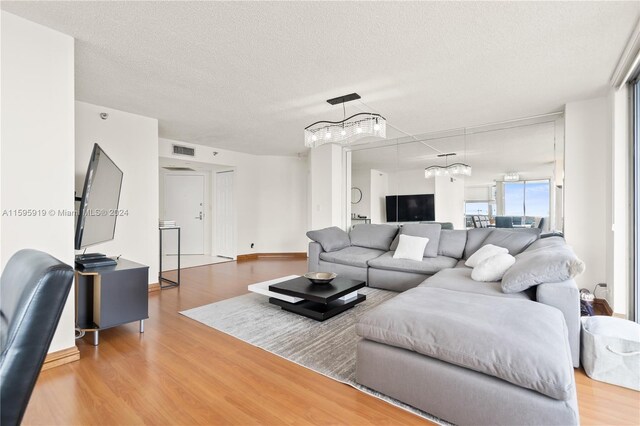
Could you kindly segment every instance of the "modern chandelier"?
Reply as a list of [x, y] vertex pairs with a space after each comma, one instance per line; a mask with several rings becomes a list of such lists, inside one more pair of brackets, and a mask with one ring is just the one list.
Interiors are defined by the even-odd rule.
[[425, 178], [431, 178], [437, 176], [457, 176], [461, 175], [466, 176], [471, 176], [472, 168], [468, 165], [464, 163], [455, 162], [457, 163], [448, 164], [448, 157], [457, 155], [454, 153], [439, 154], [438, 157], [445, 157], [445, 166], [435, 165], [425, 168]]
[[366, 137], [373, 137], [386, 138], [386, 119], [381, 114], [364, 112], [347, 117], [344, 103], [361, 98], [357, 93], [350, 94], [327, 100], [330, 105], [342, 104], [344, 120], [338, 121], [318, 121], [306, 127], [304, 131], [305, 141], [305, 147], [314, 148], [327, 143], [338, 143], [349, 144]]

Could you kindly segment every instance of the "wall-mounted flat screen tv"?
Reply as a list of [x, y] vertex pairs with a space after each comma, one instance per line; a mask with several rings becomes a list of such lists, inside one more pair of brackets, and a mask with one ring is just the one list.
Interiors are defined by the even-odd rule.
[[387, 222], [404, 222], [427, 221], [435, 221], [435, 206], [433, 194], [419, 194], [417, 195], [400, 195], [386, 196], [386, 210]]
[[94, 144], [85, 180], [79, 209], [75, 235], [75, 249], [79, 250], [85, 247], [108, 241], [114, 238], [121, 188], [123, 177], [123, 173], [102, 149], [98, 144]]

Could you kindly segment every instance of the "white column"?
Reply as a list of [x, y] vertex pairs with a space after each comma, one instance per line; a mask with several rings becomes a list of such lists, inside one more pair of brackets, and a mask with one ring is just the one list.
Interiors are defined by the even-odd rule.
[[455, 229], [465, 229], [464, 208], [465, 195], [464, 179], [459, 177], [453, 178], [446, 176], [435, 176], [435, 193], [434, 197], [435, 207], [435, 220], [441, 222], [449, 222], [453, 223]]
[[[593, 291], [595, 284], [606, 282], [607, 246], [607, 234], [611, 228], [607, 221], [607, 210], [612, 202], [608, 186], [610, 162], [611, 128], [611, 114], [607, 96], [589, 100], [569, 103], [565, 107], [565, 217], [564, 226], [566, 239], [586, 265], [586, 271], [575, 279], [579, 287]], [[605, 294], [599, 293], [601, 297]]]
[[370, 201], [371, 223], [377, 224], [386, 223], [386, 201], [385, 197], [389, 194], [388, 183], [388, 174], [379, 171], [371, 168], [370, 173]]
[[343, 158], [342, 147], [334, 144], [328, 144], [312, 149], [310, 153], [311, 199], [311, 229], [319, 229], [332, 226], [345, 227], [344, 206], [345, 202], [344, 198], [346, 181], [344, 181]]

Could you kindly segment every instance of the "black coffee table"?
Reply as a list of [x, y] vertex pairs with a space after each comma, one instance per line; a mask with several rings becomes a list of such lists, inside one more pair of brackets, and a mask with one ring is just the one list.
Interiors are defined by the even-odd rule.
[[330, 318], [366, 300], [366, 296], [356, 293], [358, 289], [365, 287], [365, 282], [339, 277], [335, 278], [330, 284], [313, 284], [305, 277], [300, 277], [268, 286], [270, 291], [299, 298], [305, 299], [296, 303], [292, 303], [273, 297], [269, 298], [269, 302], [280, 307], [285, 310], [320, 321]]

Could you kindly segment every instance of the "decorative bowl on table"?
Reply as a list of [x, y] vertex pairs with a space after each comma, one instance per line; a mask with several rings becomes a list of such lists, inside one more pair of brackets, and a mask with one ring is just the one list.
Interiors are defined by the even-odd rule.
[[310, 280], [314, 284], [328, 284], [338, 276], [334, 273], [324, 272], [310, 272], [305, 274], [304, 273], [304, 277]]

